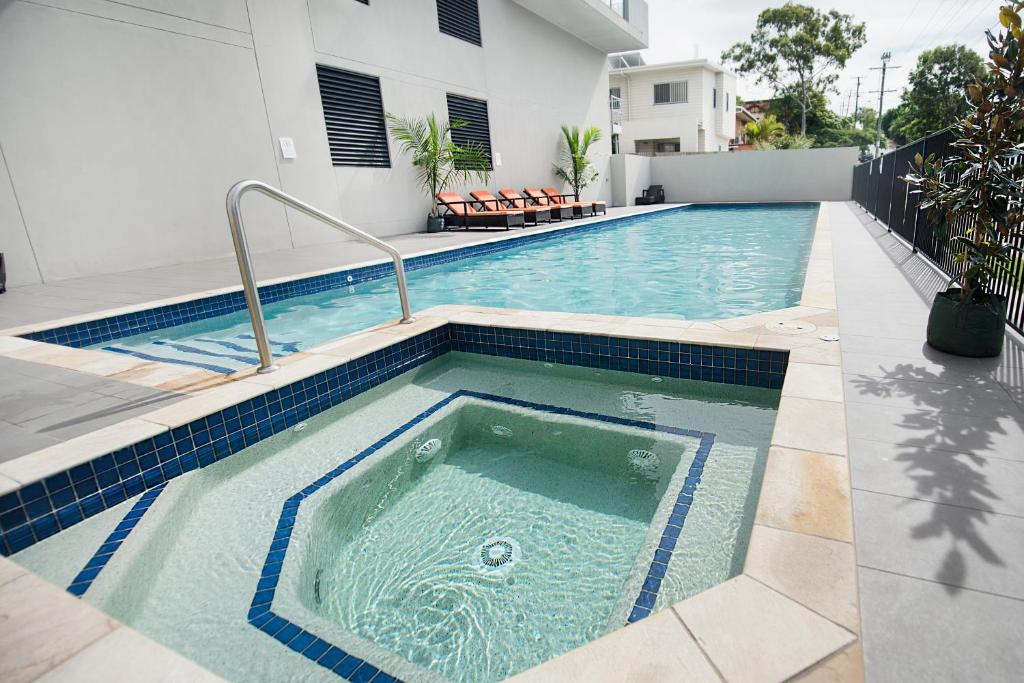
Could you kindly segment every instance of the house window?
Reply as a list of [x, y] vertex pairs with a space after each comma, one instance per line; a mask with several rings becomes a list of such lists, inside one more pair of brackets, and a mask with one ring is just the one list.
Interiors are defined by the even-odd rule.
[[346, 71], [317, 64], [316, 70], [333, 166], [390, 167], [390, 161], [383, 107], [378, 77]]
[[726, 92], [725, 95], [725, 107], [726, 111], [729, 111], [730, 107], [730, 96], [728, 92]]
[[717, 108], [717, 88], [713, 88], [713, 108]]
[[610, 108], [613, 110], [619, 110], [621, 107], [621, 90], [619, 87], [609, 88], [610, 100]]
[[491, 146], [489, 128], [489, 121], [486, 101], [455, 95], [448, 93], [447, 102], [449, 121], [461, 120], [467, 123], [465, 127], [453, 129], [451, 133], [452, 141], [459, 146], [465, 146], [472, 142], [482, 145], [489, 161], [491, 157]]
[[440, 32], [479, 46], [482, 45], [479, 16], [478, 0], [437, 0], [437, 8], [439, 28]]
[[660, 142], [656, 143], [656, 153], [677, 153], [681, 151], [680, 142], [676, 141], [669, 141], [667, 142]]
[[676, 82], [654, 84], [654, 104], [665, 104], [686, 103], [688, 100], [688, 81], [678, 81]]

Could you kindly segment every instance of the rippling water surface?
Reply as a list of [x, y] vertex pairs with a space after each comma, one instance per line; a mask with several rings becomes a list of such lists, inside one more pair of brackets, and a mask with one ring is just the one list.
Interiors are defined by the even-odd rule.
[[[695, 320], [716, 320], [793, 306], [799, 302], [818, 204], [696, 205], [631, 221], [409, 273], [409, 295], [414, 311], [442, 304], [464, 304], [525, 309]], [[273, 303], [263, 307], [276, 354], [294, 352], [400, 316], [396, 286], [393, 277]], [[258, 363], [247, 312], [240, 312], [108, 342], [99, 346], [160, 360], [184, 361], [222, 371], [237, 369]]]

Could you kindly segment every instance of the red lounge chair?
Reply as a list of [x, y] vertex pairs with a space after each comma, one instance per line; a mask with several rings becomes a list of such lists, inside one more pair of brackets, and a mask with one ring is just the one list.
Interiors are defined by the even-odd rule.
[[530, 187], [523, 190], [529, 200], [535, 204], [540, 206], [544, 206], [550, 209], [552, 217], [560, 220], [575, 217], [575, 212], [572, 204], [564, 204], [550, 198], [540, 189]]
[[523, 212], [527, 223], [536, 225], [540, 222], [551, 223], [551, 210], [545, 207], [526, 205], [525, 199], [518, 202], [506, 200], [504, 197], [500, 200], [486, 190], [470, 191], [471, 196], [477, 201], [483, 210], [518, 210]]
[[568, 194], [558, 193], [555, 188], [550, 186], [543, 188], [543, 192], [551, 198], [566, 204], [580, 205], [585, 206], [590, 205], [591, 209], [590, 214], [595, 215], [599, 212], [607, 214], [606, 202], [597, 200], [587, 201], [577, 201], [574, 195]]
[[496, 227], [508, 229], [512, 227], [525, 227], [525, 213], [520, 210], [477, 210], [474, 206], [474, 202], [463, 200], [459, 194], [450, 192], [444, 192], [437, 195], [438, 202], [445, 207], [446, 211], [443, 215], [445, 228], [460, 227], [467, 230], [471, 228], [485, 228]]

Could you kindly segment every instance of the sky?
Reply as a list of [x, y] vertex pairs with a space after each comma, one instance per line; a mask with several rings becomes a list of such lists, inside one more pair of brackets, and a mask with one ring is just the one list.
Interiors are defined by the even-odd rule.
[[[920, 53], [934, 46], [959, 43], [986, 55], [985, 29], [997, 27], [999, 0], [798, 0], [821, 10], [837, 9], [866, 24], [867, 42], [847, 64], [836, 84], [839, 93], [830, 96], [834, 110], [852, 115], [856, 76], [862, 76], [860, 106], [878, 107], [879, 89], [879, 71], [870, 69], [880, 66], [881, 53], [891, 50], [890, 66], [900, 66], [887, 72], [885, 89], [897, 91], [885, 94], [884, 109], [895, 106]], [[755, 26], [758, 13], [765, 8], [781, 6], [786, 0], [646, 0], [649, 8], [650, 48], [642, 53], [647, 64], [691, 59], [696, 56], [718, 61], [723, 50], [738, 42], [748, 40]], [[751, 78], [741, 78], [738, 95], [747, 101], [772, 95], [771, 86], [758, 85]]]

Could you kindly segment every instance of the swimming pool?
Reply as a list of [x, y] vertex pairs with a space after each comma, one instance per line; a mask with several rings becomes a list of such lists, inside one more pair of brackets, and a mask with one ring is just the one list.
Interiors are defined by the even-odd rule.
[[22, 550], [14, 559], [231, 681], [370, 679], [379, 670], [408, 680], [494, 681], [556, 656], [643, 615], [718, 584], [741, 571], [779, 391], [451, 352], [307, 420], [304, 429], [283, 431], [225, 459], [190, 471]]
[[[752, 204], [691, 206], [538, 235], [460, 251], [458, 259], [431, 265], [429, 260], [409, 259], [409, 294], [414, 311], [445, 303], [673, 319], [716, 320], [789, 307], [799, 302], [818, 209], [818, 204]], [[315, 293], [281, 298], [263, 305], [272, 348], [276, 354], [292, 353], [400, 316], [395, 280], [383, 270], [375, 278], [336, 286]], [[131, 334], [141, 324], [134, 320], [118, 327], [125, 332], [106, 336], [92, 347], [157, 361], [188, 364], [226, 373], [259, 363], [247, 312], [243, 309], [168, 327], [142, 322], [143, 333]], [[43, 334], [37, 338], [64, 343], [58, 336]]]

